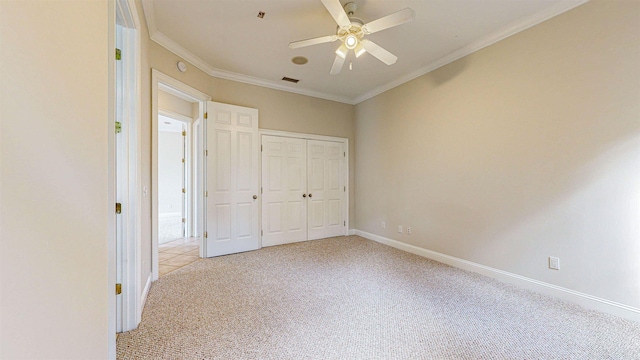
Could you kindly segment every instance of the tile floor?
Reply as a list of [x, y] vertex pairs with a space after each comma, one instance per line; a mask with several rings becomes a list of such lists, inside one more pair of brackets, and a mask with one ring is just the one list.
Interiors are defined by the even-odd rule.
[[159, 276], [162, 276], [170, 272], [199, 260], [199, 238], [182, 238], [164, 243], [159, 245]]

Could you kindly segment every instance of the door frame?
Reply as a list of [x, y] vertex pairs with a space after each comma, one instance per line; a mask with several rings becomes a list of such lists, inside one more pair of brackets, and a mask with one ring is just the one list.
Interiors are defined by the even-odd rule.
[[[199, 103], [199, 119], [204, 119], [205, 106], [206, 102], [211, 100], [210, 96], [163, 73], [156, 69], [152, 69], [151, 93], [152, 97], [151, 128], [152, 132], [151, 147], [152, 158], [151, 165], [151, 256], [151, 281], [157, 280], [159, 276], [158, 253], [159, 248], [158, 235], [158, 116], [159, 112], [158, 99], [158, 91], [163, 90], [189, 101]], [[196, 167], [194, 170], [196, 182], [202, 181], [200, 174], [203, 170]], [[203, 257], [203, 239], [201, 236], [200, 243], [200, 256]], [[202, 144], [202, 140], [197, 140], [198, 144]], [[196, 134], [195, 136], [199, 137], [203, 134]]]
[[[259, 129], [260, 143], [262, 143], [262, 136], [264, 135], [285, 137], [309, 140], [313, 140], [337, 142], [343, 144], [345, 166], [344, 173], [344, 177], [346, 189], [345, 194], [345, 199], [342, 210], [344, 211], [346, 222], [344, 235], [349, 235], [349, 196], [350, 192], [349, 179], [349, 140], [348, 138], [302, 133], [264, 129]], [[262, 196], [260, 196], [260, 210], [259, 214], [260, 218], [260, 228], [262, 231]], [[260, 161], [260, 187], [262, 190], [262, 161]], [[262, 235], [260, 238], [262, 244]]]
[[[115, 4], [116, 18], [114, 31], [121, 34], [116, 36], [116, 43], [122, 40], [121, 49], [124, 54], [122, 64], [126, 76], [122, 85], [124, 104], [118, 104], [116, 99], [114, 118], [117, 118], [118, 109], [123, 106], [124, 121], [121, 125], [120, 141], [115, 141], [115, 126], [110, 128], [114, 137], [114, 144], [121, 155], [117, 171], [124, 173], [113, 177], [120, 192], [119, 199], [114, 199], [122, 204], [122, 213], [115, 224], [120, 224], [121, 230], [116, 236], [116, 252], [115, 256], [116, 278], [122, 285], [122, 292], [114, 307], [114, 319], [120, 319], [120, 323], [115, 323], [115, 330], [126, 331], [136, 328], [141, 320], [141, 288], [140, 284], [141, 260], [141, 198], [140, 187], [142, 176], [140, 167], [141, 161], [141, 102], [140, 21], [134, 0], [117, 0]], [[119, 27], [126, 30], [120, 31]], [[116, 81], [113, 86], [118, 86]]]

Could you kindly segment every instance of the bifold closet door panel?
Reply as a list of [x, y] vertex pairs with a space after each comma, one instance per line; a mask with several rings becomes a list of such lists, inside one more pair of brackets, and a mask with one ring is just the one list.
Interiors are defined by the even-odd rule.
[[262, 243], [263, 247], [307, 240], [307, 199], [306, 195], [307, 181], [307, 152], [306, 140], [296, 138], [262, 135], [262, 142]]
[[307, 140], [307, 157], [308, 177], [307, 181], [308, 205], [307, 238], [310, 240], [345, 235], [345, 230], [343, 208], [343, 204], [345, 191], [343, 162], [344, 156], [344, 151], [342, 143], [326, 141]]

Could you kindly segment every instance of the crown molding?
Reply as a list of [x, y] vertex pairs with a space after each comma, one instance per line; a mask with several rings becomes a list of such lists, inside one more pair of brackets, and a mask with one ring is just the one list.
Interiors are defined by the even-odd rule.
[[354, 99], [322, 92], [304, 89], [294, 88], [274, 81], [256, 77], [241, 74], [218, 69], [214, 69], [207, 73], [214, 77], [263, 87], [290, 92], [302, 95], [313, 97], [354, 105]]
[[487, 36], [463, 47], [441, 58], [397, 79], [377, 87], [363, 94], [353, 98], [317, 91], [297, 88], [279, 83], [275, 81], [218, 69], [213, 67], [203, 60], [174, 41], [158, 30], [155, 20], [155, 12], [153, 0], [142, 0], [145, 17], [151, 39], [171, 52], [213, 77], [304, 95], [353, 105], [358, 104], [448, 64], [516, 34], [590, 1], [588, 0], [563, 1], [552, 7], [510, 24]]
[[155, 10], [152, 0], [142, 0], [143, 8], [148, 27], [150, 39], [209, 75], [213, 77], [279, 90], [348, 104], [355, 105], [352, 98], [311, 90], [297, 88], [279, 83], [275, 81], [218, 69], [213, 67], [196, 55], [186, 49], [158, 30], [155, 18]]
[[536, 25], [586, 3], [590, 0], [579, 0], [575, 1], [563, 1], [552, 7], [532, 15], [524, 19], [512, 23], [485, 37], [463, 47], [435, 61], [428, 64], [417, 70], [388, 83], [375, 88], [355, 98], [353, 103], [357, 104], [376, 96], [430, 72], [489, 46]]

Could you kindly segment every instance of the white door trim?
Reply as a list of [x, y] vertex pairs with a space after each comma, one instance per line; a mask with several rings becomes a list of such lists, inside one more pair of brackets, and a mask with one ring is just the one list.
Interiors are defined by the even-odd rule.
[[[200, 102], [200, 109], [201, 117], [204, 112], [204, 102], [212, 100], [210, 96], [183, 83], [161, 72], [156, 69], [152, 69], [152, 86], [151, 90], [152, 96], [152, 139], [151, 143], [152, 161], [151, 166], [152, 170], [151, 179], [151, 208], [152, 212], [151, 221], [151, 258], [152, 281], [158, 280], [158, 176], [158, 131], [157, 120], [159, 111], [158, 104], [158, 91], [163, 90], [168, 91], [174, 94], [178, 94], [187, 100]], [[201, 238], [200, 250], [201, 248], [201, 257], [203, 247]]]
[[[310, 134], [266, 129], [260, 129], [259, 132], [260, 138], [263, 135], [277, 136], [311, 140], [329, 141], [341, 143], [343, 144], [344, 153], [345, 169], [344, 180], [346, 188], [343, 209], [346, 221], [345, 231], [345, 235], [348, 235], [350, 222], [349, 215], [349, 196], [350, 192], [349, 181], [349, 172], [350, 168], [349, 159], [349, 139], [347, 138]], [[262, 202], [260, 205], [260, 218], [261, 230], [262, 228]], [[260, 187], [262, 187], [262, 170], [260, 167]]]
[[285, 131], [264, 129], [260, 129], [260, 135], [280, 136], [285, 137], [297, 138], [301, 139], [314, 140], [327, 141], [340, 142], [348, 145], [348, 138], [329, 136], [312, 134], [292, 132]]
[[[121, 271], [120, 280], [122, 284], [122, 294], [119, 302], [120, 308], [113, 309], [121, 313], [121, 323], [117, 325], [121, 331], [126, 331], [136, 328], [141, 320], [141, 293], [142, 287], [140, 283], [141, 243], [141, 195], [138, 187], [141, 182], [140, 157], [141, 135], [141, 74], [140, 51], [140, 23], [134, 0], [117, 0], [116, 5], [116, 22], [121, 36], [119, 45], [123, 54], [122, 67], [125, 74], [122, 90], [125, 94], [125, 102], [116, 106], [123, 106], [122, 115], [123, 119], [120, 146], [122, 164], [118, 166], [122, 173], [116, 181], [121, 192], [119, 199], [123, 206], [123, 211], [120, 220], [122, 227], [120, 246], [117, 250], [116, 261], [120, 268], [116, 271]], [[111, 131], [115, 134], [115, 127], [110, 127]]]

